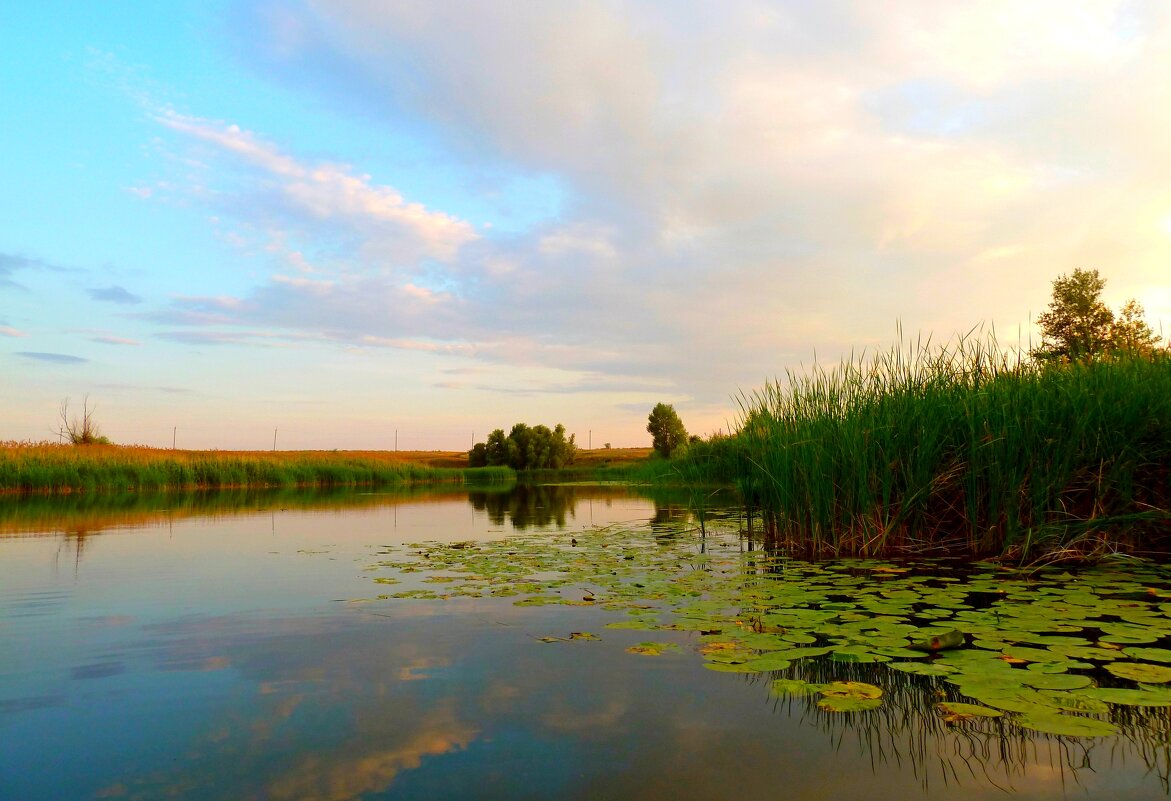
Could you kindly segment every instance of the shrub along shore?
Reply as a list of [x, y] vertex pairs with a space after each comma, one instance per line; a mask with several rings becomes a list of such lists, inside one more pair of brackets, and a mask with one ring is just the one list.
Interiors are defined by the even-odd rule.
[[514, 481], [515, 473], [507, 468], [466, 468], [430, 466], [426, 454], [359, 452], [249, 452], [185, 451], [100, 445], [9, 444], [0, 447], [0, 491], [61, 493], [105, 491], [149, 491], [254, 487], [289, 487], [388, 486], [431, 483], [470, 483]]
[[1043, 364], [1005, 356], [992, 340], [962, 339], [950, 346], [900, 348], [777, 381], [741, 398], [742, 423], [737, 434], [693, 443], [659, 475], [735, 483], [750, 508], [756, 508], [766, 537], [791, 549], [820, 554], [959, 551], [1027, 559], [1094, 556], [1115, 552], [1169, 554], [1171, 544], [1171, 353], [1119, 354], [1068, 363]]

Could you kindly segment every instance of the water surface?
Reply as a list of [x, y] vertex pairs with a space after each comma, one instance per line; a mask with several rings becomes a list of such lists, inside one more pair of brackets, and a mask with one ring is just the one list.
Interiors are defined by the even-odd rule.
[[[1143, 726], [1165, 726], [1154, 737], [1057, 737], [938, 722], [928, 702], [917, 710], [891, 703], [884, 713], [828, 714], [803, 698], [779, 698], [769, 693], [770, 674], [719, 674], [703, 667], [700, 631], [646, 631], [606, 628], [628, 613], [585, 605], [517, 606], [515, 597], [390, 598], [404, 588], [435, 587], [419, 575], [392, 576], [381, 564], [391, 555], [412, 553], [409, 543], [491, 541], [514, 535], [572, 537], [597, 527], [629, 527], [677, 548], [682, 537], [698, 538], [685, 504], [642, 497], [627, 488], [572, 488], [430, 494], [266, 493], [127, 499], [3, 500], [0, 511], [0, 799], [261, 799], [712, 799], [884, 799], [1085, 798], [1148, 799], [1167, 796], [1166, 709], [1146, 713]], [[736, 512], [728, 511], [719, 536], [696, 547], [743, 551], [756, 546], [739, 536]], [[653, 658], [626, 651], [648, 638], [677, 644], [680, 651]], [[832, 665], [840, 678], [871, 679], [872, 665]], [[921, 677], [906, 677], [902, 695], [917, 698], [935, 686]], [[564, 640], [572, 632], [593, 632], [599, 640]]]

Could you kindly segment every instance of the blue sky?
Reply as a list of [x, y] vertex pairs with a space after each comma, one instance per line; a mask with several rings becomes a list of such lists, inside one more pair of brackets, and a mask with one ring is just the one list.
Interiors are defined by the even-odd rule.
[[388, 448], [459, 449], [512, 422], [564, 423], [582, 444], [646, 445], [645, 417], [656, 402], [674, 403], [692, 432], [709, 433], [736, 419], [736, 394], [813, 361], [894, 343], [897, 326], [943, 339], [983, 323], [1011, 344], [1035, 335], [1029, 320], [1045, 308], [1052, 279], [1079, 266], [1101, 270], [1112, 306], [1136, 296], [1154, 327], [1171, 331], [1171, 24], [1165, 3], [1110, 0], [963, 3], [749, 2], [225, 2], [7, 4], [0, 21], [0, 440], [50, 439], [61, 399], [88, 396], [107, 435], [124, 443], [182, 446], [236, 448], [289, 447]]

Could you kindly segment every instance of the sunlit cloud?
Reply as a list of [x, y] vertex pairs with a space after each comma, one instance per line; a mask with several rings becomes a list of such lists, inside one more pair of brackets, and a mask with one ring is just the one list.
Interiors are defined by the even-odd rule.
[[476, 728], [457, 719], [451, 701], [441, 701], [420, 720], [413, 721], [409, 734], [389, 748], [379, 748], [376, 743], [356, 744], [345, 753], [331, 754], [329, 760], [310, 755], [299, 759], [287, 767], [280, 777], [269, 782], [264, 795], [275, 801], [312, 798], [318, 801], [344, 801], [372, 793], [384, 792], [391, 787], [400, 773], [419, 768], [425, 760], [465, 750], [479, 734]]
[[155, 118], [165, 127], [207, 144], [255, 169], [268, 180], [288, 207], [318, 221], [337, 221], [363, 229], [370, 237], [396, 240], [396, 250], [414, 251], [420, 256], [442, 259], [451, 259], [462, 246], [476, 238], [476, 233], [470, 224], [445, 213], [428, 209], [420, 203], [408, 201], [392, 187], [374, 183], [370, 175], [356, 174], [347, 165], [328, 163], [306, 164], [279, 150], [276, 146], [233, 124], [222, 123], [165, 110]]
[[[895, 4], [726, 1], [715, 14], [702, 3], [565, 2], [501, 8], [473, 0], [279, 4], [249, 0], [232, 4], [219, 55], [240, 94], [231, 104], [204, 86], [162, 86], [145, 66], [92, 50], [85, 74], [130, 98], [145, 136], [142, 164], [109, 182], [110, 196], [166, 223], [181, 249], [195, 236], [207, 266], [154, 264], [155, 254], [101, 255], [119, 269], [66, 271], [15, 242], [0, 257], [0, 290], [109, 303], [122, 322], [92, 336], [195, 347], [298, 349], [307, 369], [400, 376], [418, 396], [434, 388], [451, 409], [514, 402], [518, 412], [558, 404], [618, 418], [660, 400], [675, 402], [698, 429], [719, 427], [736, 410], [735, 396], [793, 368], [892, 343], [899, 329], [945, 338], [982, 323], [1027, 342], [1055, 277], [1078, 267], [1102, 270], [1110, 306], [1137, 297], [1155, 329], [1171, 330], [1167, 267], [1171, 260], [1171, 81], [1171, 18], [1156, 0], [997, 0], [975, 5], [914, 0]], [[21, 312], [0, 335], [54, 328]], [[446, 375], [450, 365], [485, 367], [487, 374]], [[273, 93], [270, 102], [247, 105], [257, 86]], [[542, 212], [510, 216], [518, 201]]]

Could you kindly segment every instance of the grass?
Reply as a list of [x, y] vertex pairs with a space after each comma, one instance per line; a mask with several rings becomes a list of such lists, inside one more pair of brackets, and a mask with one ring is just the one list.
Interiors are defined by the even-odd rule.
[[1171, 354], [1128, 356], [1042, 367], [1005, 355], [992, 338], [963, 338], [945, 347], [916, 344], [787, 377], [741, 397], [742, 425], [736, 436], [695, 448], [683, 460], [694, 473], [734, 480], [748, 503], [761, 511], [766, 533], [774, 540], [809, 552], [871, 554], [946, 548], [1026, 558], [1142, 551], [1169, 552], [1171, 536]]
[[[277, 510], [348, 510], [379, 507], [409, 501], [468, 498], [468, 488], [458, 484], [408, 484], [390, 486], [373, 492], [363, 487], [295, 487], [129, 492], [16, 493], [0, 494], [0, 538], [29, 534], [38, 536], [46, 532], [59, 532], [82, 538], [115, 527], [124, 528], [150, 525], [162, 520], [265, 513]], [[484, 485], [494, 490], [500, 485]]]
[[477, 468], [434, 466], [447, 460], [447, 454], [383, 452], [269, 452], [181, 451], [148, 448], [94, 445], [83, 446], [9, 443], [0, 446], [0, 491], [60, 493], [106, 491], [144, 491], [293, 486], [333, 487], [340, 486], [387, 486], [426, 483], [467, 483], [512, 481], [516, 474], [506, 468]]

